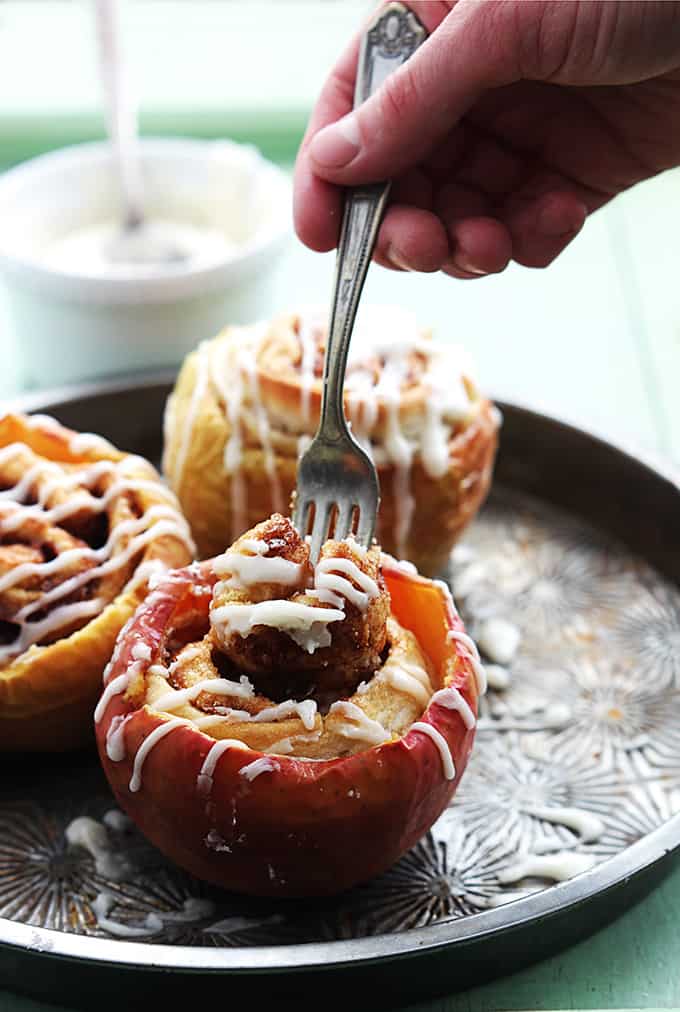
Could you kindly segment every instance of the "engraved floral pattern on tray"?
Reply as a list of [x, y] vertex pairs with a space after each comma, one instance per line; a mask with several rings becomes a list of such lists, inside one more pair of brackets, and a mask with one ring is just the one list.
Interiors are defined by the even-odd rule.
[[[624, 548], [569, 515], [523, 495], [498, 488], [452, 560], [450, 576], [461, 612], [473, 636], [490, 617], [516, 623], [522, 635], [506, 689], [489, 692], [482, 703], [475, 750], [454, 802], [424, 839], [383, 876], [336, 899], [304, 902], [261, 900], [231, 895], [199, 883], [165, 861], [120, 814], [108, 815], [112, 803], [102, 776], [90, 757], [58, 760], [51, 767], [32, 759], [17, 764], [16, 775], [0, 795], [0, 916], [78, 934], [200, 946], [243, 946], [354, 938], [407, 929], [468, 916], [553, 885], [615, 855], [680, 811], [680, 592]], [[102, 827], [114, 863], [66, 839], [66, 829], [76, 817], [87, 817]]]

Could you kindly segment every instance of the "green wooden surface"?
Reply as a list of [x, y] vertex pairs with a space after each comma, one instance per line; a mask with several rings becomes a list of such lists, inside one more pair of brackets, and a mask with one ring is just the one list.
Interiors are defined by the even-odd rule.
[[[640, 186], [594, 216], [571, 248], [546, 272], [512, 268], [499, 276], [465, 284], [437, 276], [403, 276], [372, 268], [366, 288], [366, 301], [401, 303], [433, 326], [439, 338], [463, 342], [473, 353], [483, 385], [495, 395], [549, 411], [671, 463], [680, 461], [680, 283], [680, 174], [676, 170]], [[148, 132], [234, 137], [256, 143], [271, 157], [291, 161], [309, 105], [328, 63], [368, 5], [361, 0], [314, 4], [297, 0], [176, 3], [135, 3], [130, 32], [138, 57], [156, 39], [153, 63], [142, 67], [143, 123]], [[569, 950], [517, 974], [461, 994], [411, 1007], [409, 1012], [465, 1012], [469, 1010], [671, 1008], [680, 1004], [680, 869], [646, 899], [607, 928]], [[83, 1], [0, 5], [0, 167], [44, 150], [102, 134], [95, 69], [86, 41], [89, 8]], [[334, 257], [314, 255], [293, 242], [279, 276], [276, 308], [326, 301]], [[16, 365], [20, 352], [14, 347], [0, 292], [0, 398], [17, 390]], [[47, 1012], [49, 1006], [0, 991], [0, 1012]], [[202, 58], [188, 73], [182, 62], [186, 51], [200, 51]], [[66, 51], [53, 43], [67, 40]]]

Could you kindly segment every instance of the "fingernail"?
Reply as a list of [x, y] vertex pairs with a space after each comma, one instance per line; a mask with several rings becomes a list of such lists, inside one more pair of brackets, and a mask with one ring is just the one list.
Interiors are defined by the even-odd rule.
[[412, 271], [413, 269], [406, 261], [398, 249], [391, 245], [387, 247], [386, 258], [397, 268], [404, 271]]
[[309, 150], [311, 156], [318, 164], [331, 168], [338, 168], [346, 165], [353, 159], [359, 150], [360, 142], [360, 136], [356, 116], [350, 113], [335, 123], [324, 128], [314, 137]]
[[537, 231], [546, 237], [557, 238], [577, 232], [582, 226], [587, 215], [587, 208], [582, 204], [565, 208], [548, 201], [540, 210], [537, 220]]
[[478, 276], [482, 276], [488, 273], [484, 270], [479, 268], [469, 260], [465, 254], [459, 251], [453, 259], [453, 263], [457, 269]]

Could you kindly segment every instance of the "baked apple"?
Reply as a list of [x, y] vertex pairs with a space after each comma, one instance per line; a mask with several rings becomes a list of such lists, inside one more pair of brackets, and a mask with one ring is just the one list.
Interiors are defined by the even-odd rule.
[[[165, 413], [164, 471], [190, 525], [201, 559], [213, 556], [267, 514], [288, 509], [295, 486], [299, 456], [317, 431], [321, 407], [323, 365], [327, 336], [326, 310], [282, 313], [270, 321], [245, 327], [232, 326], [191, 353], [183, 364]], [[395, 307], [363, 306], [352, 341], [344, 386], [344, 408], [352, 430], [376, 466], [382, 493], [376, 535], [384, 548], [397, 557], [411, 560], [423, 574], [434, 575], [446, 568], [450, 552], [483, 503], [490, 486], [500, 421], [499, 412], [478, 386], [464, 350], [448, 341], [436, 341], [410, 314]]]
[[448, 804], [464, 770], [473, 744], [478, 693], [483, 690], [483, 668], [444, 585], [418, 576], [413, 567], [382, 555], [377, 544], [366, 551], [353, 538], [325, 543], [318, 564], [311, 566], [308, 545], [285, 517], [276, 514], [239, 538], [225, 555], [175, 571], [160, 581], [119, 638], [95, 715], [99, 756], [119, 804], [162, 852], [194, 875], [232, 890], [258, 895], [307, 896], [336, 893], [384, 871], [424, 834]]
[[193, 556], [193, 544], [175, 498], [150, 463], [136, 455], [124, 453], [100, 437], [67, 429], [52, 418], [0, 412], [0, 751], [47, 751], [81, 747], [92, 740], [92, 712], [101, 691], [102, 675], [120, 631], [145, 596], [150, 574], [188, 564]]

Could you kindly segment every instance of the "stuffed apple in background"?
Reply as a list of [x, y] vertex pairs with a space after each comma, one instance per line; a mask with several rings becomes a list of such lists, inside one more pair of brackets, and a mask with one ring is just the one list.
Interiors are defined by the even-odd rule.
[[353, 538], [325, 543], [317, 566], [310, 565], [308, 546], [285, 517], [276, 514], [239, 538], [229, 551], [213, 560], [175, 571], [159, 582], [118, 640], [95, 717], [99, 754], [118, 803], [160, 850], [192, 874], [232, 890], [259, 895], [294, 896], [333, 894], [388, 868], [425, 833], [448, 804], [464, 771], [473, 743], [478, 694], [485, 686], [476, 648], [465, 632], [446, 588], [382, 554], [377, 545], [366, 551]]
[[[287, 511], [296, 482], [298, 458], [318, 428], [327, 327], [325, 311], [306, 310], [247, 327], [229, 327], [187, 357], [166, 408], [164, 472], [177, 495], [203, 559], [215, 555], [269, 513]], [[376, 536], [384, 549], [399, 558], [411, 560], [423, 574], [434, 575], [445, 567], [452, 548], [483, 503], [490, 486], [500, 418], [499, 412], [477, 387], [465, 350], [449, 342], [437, 341], [406, 312], [392, 307], [366, 307], [361, 310], [350, 349], [344, 388], [345, 411], [353, 432], [375, 462], [382, 492]]]

